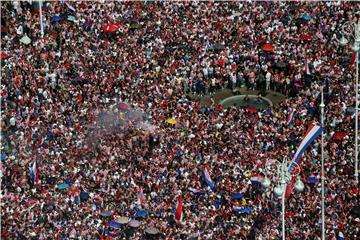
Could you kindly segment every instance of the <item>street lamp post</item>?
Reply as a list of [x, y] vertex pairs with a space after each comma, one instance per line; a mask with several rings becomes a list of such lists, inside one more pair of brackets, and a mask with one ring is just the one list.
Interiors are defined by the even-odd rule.
[[[324, 192], [324, 177], [325, 179], [324, 172], [324, 131], [322, 131], [321, 136], [321, 218], [322, 226], [321, 228], [322, 236], [321, 240], [325, 240], [325, 211]], [[325, 108], [323, 92], [323, 87], [321, 87], [321, 102], [320, 106], [321, 110], [321, 125], [324, 129], [324, 108]]]
[[[277, 175], [276, 173], [278, 185], [274, 187], [273, 192], [276, 196], [281, 196], [281, 202], [282, 206], [281, 210], [282, 222], [282, 239], [285, 240], [286, 238], [285, 215], [285, 202], [286, 188], [287, 184], [291, 181], [293, 177], [296, 177], [298, 171], [288, 171], [290, 165], [289, 165], [287, 160], [286, 159], [282, 162], [280, 162], [276, 160], [271, 160], [271, 162], [276, 164], [277, 166]], [[304, 187], [304, 185], [300, 179], [298, 179], [295, 184], [295, 190], [299, 192], [303, 191]], [[270, 179], [269, 179], [266, 174], [265, 177], [262, 182], [262, 187], [266, 188], [270, 187], [271, 183]], [[268, 165], [269, 162], [265, 162], [265, 171], [267, 171]], [[293, 163], [298, 170], [301, 168], [295, 163]]]
[[40, 22], [41, 38], [45, 37], [44, 36], [44, 29], [42, 15], [42, 0], [39, 0], [39, 12]]
[[[358, 23], [347, 24], [343, 26], [342, 31], [343, 35], [340, 41], [340, 44], [344, 46], [347, 45], [348, 41], [345, 37], [344, 34], [354, 37], [354, 43], [352, 49], [356, 54], [356, 69], [355, 90], [355, 98], [356, 96], [355, 103], [355, 172], [354, 177], [355, 175], [356, 184], [358, 184], [358, 152], [359, 154], [358, 147], [358, 122], [359, 100], [359, 95], [358, 90], [359, 92], [358, 77], [358, 69], [359, 61], [358, 63], [359, 56], [360, 34], [360, 20], [358, 20]], [[345, 31], [345, 27], [350, 27], [353, 32], [354, 30], [354, 34], [350, 33], [348, 32], [350, 31]]]

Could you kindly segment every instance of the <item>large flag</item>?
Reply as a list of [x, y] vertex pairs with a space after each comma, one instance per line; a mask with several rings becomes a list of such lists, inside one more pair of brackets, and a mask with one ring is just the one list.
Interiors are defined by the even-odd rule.
[[183, 218], [182, 207], [182, 196], [181, 194], [178, 198], [178, 202], [176, 208], [175, 216], [175, 220], [180, 223], [181, 223]]
[[33, 183], [33, 184], [37, 185], [39, 180], [39, 175], [38, 170], [37, 161], [35, 160], [31, 168], [30, 169], [30, 176]]
[[208, 171], [207, 166], [206, 166], [203, 171], [204, 179], [207, 184], [210, 188], [212, 190], [216, 189], [215, 188], [215, 185], [212, 180]]
[[290, 172], [294, 171], [295, 165], [300, 163], [300, 160], [303, 154], [307, 148], [314, 140], [316, 138], [321, 134], [324, 129], [325, 128], [315, 125], [311, 124], [306, 133], [303, 140], [302, 141], [297, 150], [288, 169], [289, 173]]
[[[294, 169], [296, 165], [296, 164], [300, 164], [300, 160], [303, 154], [307, 148], [314, 140], [317, 137], [323, 132], [324, 128], [316, 125], [311, 124], [306, 133], [300, 145], [297, 150], [297, 151], [293, 157], [292, 162], [289, 167], [287, 171], [291, 173]], [[291, 195], [293, 187], [294, 187], [295, 183], [295, 177], [292, 177], [291, 181], [286, 187], [285, 198], [287, 198]]]

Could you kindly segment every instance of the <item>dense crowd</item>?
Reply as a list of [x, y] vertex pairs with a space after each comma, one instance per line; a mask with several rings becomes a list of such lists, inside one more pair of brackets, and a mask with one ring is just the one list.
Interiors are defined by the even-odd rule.
[[[5, 239], [97, 239], [114, 238], [143, 239], [148, 227], [157, 228], [165, 239], [279, 239], [281, 235], [281, 200], [272, 197], [259, 185], [250, 181], [252, 176], [265, 174], [265, 161], [290, 159], [310, 124], [320, 124], [320, 88], [325, 90], [325, 175], [326, 231], [327, 239], [336, 239], [341, 231], [347, 239], [358, 239], [360, 219], [351, 211], [359, 205], [358, 187], [354, 179], [354, 91], [355, 65], [350, 46], [340, 46], [342, 24], [359, 21], [359, 4], [355, 2], [160, 2], [45, 2], [42, 8], [44, 33], [41, 37], [38, 4], [14, 1], [1, 3], [1, 176], [1, 236]], [[305, 191], [291, 195], [286, 201], [286, 222], [288, 239], [321, 239], [320, 180], [320, 140], [316, 139], [302, 157], [300, 177], [305, 184]], [[206, 107], [189, 97], [189, 93], [208, 94], [225, 87], [273, 90], [286, 94], [288, 98], [278, 105], [267, 109], [223, 108], [213, 101]], [[117, 231], [108, 222], [116, 220], [117, 216], [136, 218], [142, 223], [138, 228], [124, 225]], [[183, 198], [183, 223], [174, 222], [174, 210], [180, 194]], [[212, 191], [204, 182], [203, 171], [206, 166], [216, 187]], [[36, 161], [40, 181], [34, 183], [29, 170]], [[246, 213], [235, 213], [233, 206], [253, 209]], [[139, 189], [143, 189], [144, 201], [139, 207], [138, 197]], [[288, 115], [294, 108], [295, 114], [292, 123], [288, 125]], [[266, 42], [275, 48], [268, 52], [261, 48]], [[232, 195], [239, 192], [245, 194], [243, 198], [233, 200]], [[74, 198], [76, 190], [82, 194], [80, 200]], [[138, 216], [139, 211], [145, 212], [145, 216]], [[310, 176], [318, 181], [307, 181]], [[117, 31], [108, 31], [109, 25]]]

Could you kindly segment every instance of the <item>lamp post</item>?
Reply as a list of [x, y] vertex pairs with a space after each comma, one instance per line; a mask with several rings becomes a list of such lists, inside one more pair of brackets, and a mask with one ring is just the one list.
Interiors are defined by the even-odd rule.
[[41, 34], [41, 38], [45, 37], [44, 36], [44, 29], [42, 15], [42, 0], [39, 0], [39, 12], [40, 22]]
[[[355, 143], [355, 172], [354, 177], [355, 175], [356, 184], [358, 184], [358, 122], [359, 100], [359, 95], [358, 90], [359, 92], [358, 77], [359, 54], [360, 36], [360, 20], [358, 20], [358, 23], [354, 23], [346, 24], [342, 27], [342, 38], [341, 38], [339, 43], [344, 46], [348, 44], [349, 41], [346, 39], [344, 35], [347, 35], [354, 38], [354, 43], [352, 49], [356, 54], [356, 69], [355, 90]], [[351, 32], [345, 30], [346, 27], [351, 30]], [[350, 33], [353, 31], [354, 31], [354, 33]]]
[[[321, 233], [322, 238], [320, 239], [325, 240], [325, 211], [324, 192], [324, 147], [324, 131], [322, 131], [321, 136], [321, 218], [322, 222], [321, 229], [322, 235]], [[321, 125], [324, 129], [324, 108], [325, 108], [323, 92], [323, 87], [321, 87], [321, 102], [320, 106], [321, 110]]]
[[[277, 178], [277, 186], [274, 187], [273, 192], [277, 197], [281, 196], [281, 202], [282, 206], [281, 210], [282, 222], [282, 239], [284, 240], [286, 239], [285, 216], [285, 202], [286, 188], [287, 184], [291, 181], [293, 177], [296, 177], [298, 171], [288, 171], [290, 165], [287, 160], [288, 159], [284, 159], [282, 163], [276, 160], [271, 160], [271, 162], [267, 161], [265, 164], [265, 177], [262, 182], [262, 186], [265, 188], [269, 188], [271, 184], [271, 180], [267, 177], [266, 171], [267, 171], [269, 167], [268, 168], [269, 163], [274, 163], [276, 164], [277, 170], [276, 174], [274, 174], [274, 177]], [[300, 179], [298, 178], [295, 184], [295, 190], [299, 192], [303, 191], [304, 187], [304, 185]], [[295, 165], [295, 169], [300, 169], [299, 165], [295, 164], [297, 163], [291, 163]]]

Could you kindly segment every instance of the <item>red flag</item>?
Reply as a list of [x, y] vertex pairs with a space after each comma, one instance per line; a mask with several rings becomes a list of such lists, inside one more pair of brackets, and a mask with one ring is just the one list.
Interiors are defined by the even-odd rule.
[[179, 222], [182, 222], [183, 215], [182, 212], [182, 195], [180, 195], [178, 199], [177, 208], [176, 206], [175, 220]]
[[351, 66], [355, 63], [356, 57], [356, 52], [353, 52], [351, 57], [351, 61], [349, 62], [349, 66]]
[[295, 184], [295, 177], [292, 177], [291, 181], [287, 184], [286, 188], [285, 197], [286, 198], [290, 197], [291, 194]]

